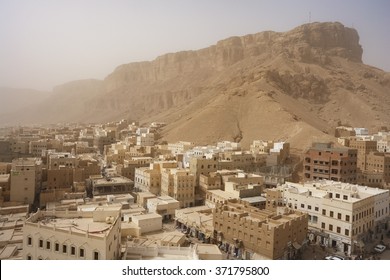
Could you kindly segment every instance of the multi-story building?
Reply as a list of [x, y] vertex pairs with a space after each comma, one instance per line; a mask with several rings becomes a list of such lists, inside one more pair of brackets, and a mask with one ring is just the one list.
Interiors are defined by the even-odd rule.
[[196, 186], [200, 185], [199, 184], [199, 179], [200, 175], [209, 175], [210, 172], [214, 172], [218, 170], [218, 156], [214, 156], [206, 158], [205, 156], [203, 157], [192, 157], [190, 160], [190, 164], [189, 169], [190, 167], [190, 172], [196, 176]]
[[148, 191], [156, 195], [159, 195], [161, 191], [161, 173], [162, 169], [167, 168], [177, 168], [177, 161], [163, 161], [159, 162], [151, 163], [149, 167], [143, 167], [135, 169], [135, 191]]
[[47, 141], [43, 139], [35, 141], [31, 141], [29, 144], [29, 154], [31, 154], [31, 156], [38, 157], [43, 157], [41, 156], [45, 153], [43, 152], [48, 149]]
[[86, 155], [81, 155], [77, 156], [77, 165], [73, 170], [74, 175], [73, 176], [73, 181], [76, 182], [85, 182], [86, 179], [90, 178], [90, 176], [100, 175], [101, 173], [101, 168], [102, 168], [98, 160], [93, 156], [89, 154], [84, 154]]
[[115, 131], [101, 131], [95, 135], [94, 141], [93, 144], [94, 147], [97, 148], [100, 153], [103, 154], [105, 145], [110, 145], [116, 142]]
[[187, 151], [193, 148], [194, 147], [194, 143], [192, 142], [178, 141], [180, 142], [172, 143], [168, 143], [168, 145], [167, 149], [170, 150], [173, 155], [182, 154]]
[[20, 158], [12, 161], [11, 177], [10, 196], [10, 201], [15, 201], [22, 202], [28, 204], [33, 204], [37, 195], [41, 189], [42, 179], [42, 161], [37, 158]]
[[205, 200], [207, 191], [212, 190], [222, 189], [222, 179], [221, 175], [215, 172], [212, 172], [208, 175], [200, 175], [199, 182], [199, 194], [203, 199], [204, 197]]
[[330, 144], [324, 143], [315, 143], [305, 154], [303, 163], [304, 167], [304, 176], [305, 180], [330, 179], [330, 180], [353, 183], [357, 182], [357, 149], [335, 148]]
[[280, 213], [263, 210], [232, 200], [224, 204], [218, 204], [213, 211], [213, 221], [214, 229], [217, 234], [217, 239], [224, 243], [229, 243], [229, 248], [233, 248], [233, 254], [237, 257], [241, 259], [244, 255], [246, 259], [255, 253], [262, 256], [265, 259], [286, 259], [293, 258], [296, 250], [300, 248], [306, 239], [308, 222], [308, 217], [305, 213], [295, 210], [285, 208], [282, 213]]
[[120, 207], [101, 207], [91, 211], [43, 211], [39, 210], [28, 218], [25, 223], [23, 230], [23, 259], [32, 260], [110, 260], [119, 259], [121, 255], [120, 239], [121, 233]]
[[90, 178], [92, 194], [95, 196], [96, 195], [119, 194], [124, 193], [128, 193], [132, 191], [133, 191], [134, 183], [133, 181], [125, 177], [120, 176], [108, 177], [102, 177], [100, 176], [94, 177], [93, 176]]
[[128, 178], [132, 180], [135, 180], [135, 169], [137, 168], [144, 167], [148, 167], [153, 162], [153, 158], [149, 157], [133, 157], [130, 159], [125, 159], [123, 165], [117, 165], [117, 171], [120, 175]]
[[224, 151], [237, 151], [241, 150], [241, 144], [236, 142], [224, 141], [217, 143], [217, 148], [218, 148]]
[[351, 138], [349, 142], [349, 147], [353, 149], [357, 149], [357, 165], [358, 171], [362, 171], [366, 170], [366, 156], [371, 152], [377, 152], [377, 141], [371, 140], [365, 140], [358, 138]]
[[270, 149], [269, 154], [269, 155], [266, 160], [266, 165], [269, 166], [273, 166], [284, 165], [290, 156], [290, 144], [286, 142], [275, 142], [272, 149]]
[[364, 237], [375, 230], [376, 225], [385, 219], [389, 216], [389, 191], [345, 183], [326, 180], [319, 180], [302, 184], [292, 183], [287, 183], [275, 189], [271, 189], [267, 190], [267, 209], [271, 210], [278, 206], [284, 206], [308, 213], [309, 219], [310, 240], [320, 243], [326, 246], [335, 248], [339, 252], [350, 254], [354, 251], [354, 245]]
[[226, 152], [220, 153], [220, 155], [218, 165], [218, 169], [222, 169], [231, 170], [240, 169], [246, 171], [246, 172], [255, 171], [256, 167], [257, 167], [255, 163], [254, 157], [250, 152], [238, 151], [228, 151]]
[[1, 192], [0, 194], [3, 199], [3, 201], [10, 201], [10, 174], [0, 174], [0, 188]]
[[390, 153], [371, 152], [365, 156], [365, 169], [360, 171], [358, 175], [358, 183], [364, 185], [370, 186], [371, 187], [390, 188]]
[[193, 207], [195, 202], [195, 176], [186, 169], [171, 169], [167, 168], [162, 171], [161, 180], [161, 195], [166, 195], [170, 196], [174, 198], [180, 202], [180, 207]]
[[10, 174], [11, 168], [12, 168], [12, 164], [7, 162], [0, 162], [0, 175], [6, 174]]
[[[282, 165], [286, 164], [286, 162], [290, 155], [290, 144], [286, 142], [262, 141], [264, 140], [254, 140], [250, 147], [250, 152], [254, 155], [266, 155], [265, 160], [265, 166], [273, 166]], [[261, 157], [255, 162], [261, 162], [263, 158]]]
[[61, 167], [57, 169], [50, 169], [46, 171], [47, 173], [47, 179], [46, 190], [63, 189], [67, 188], [71, 188], [73, 185], [73, 173], [74, 175], [73, 169], [64, 167]]
[[154, 144], [154, 140], [155, 136], [154, 133], [141, 133], [141, 134], [137, 136], [136, 142], [138, 146], [153, 146]]
[[49, 169], [51, 170], [60, 169], [60, 167], [67, 168], [73, 168], [78, 165], [77, 164], [77, 160], [75, 156], [69, 153], [49, 153], [47, 162], [48, 168]]

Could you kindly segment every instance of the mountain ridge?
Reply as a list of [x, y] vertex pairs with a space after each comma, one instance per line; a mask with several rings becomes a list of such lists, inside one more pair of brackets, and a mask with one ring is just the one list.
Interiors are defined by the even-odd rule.
[[377, 129], [389, 123], [390, 118], [386, 112], [390, 109], [390, 74], [362, 63], [363, 50], [359, 43], [359, 36], [356, 30], [337, 22], [305, 24], [286, 32], [266, 31], [239, 37], [235, 36], [222, 40], [209, 47], [193, 51], [184, 51], [162, 55], [151, 61], [120, 65], [102, 81], [96, 81], [95, 85], [76, 91], [85, 106], [78, 106], [71, 115], [66, 115], [66, 98], [59, 107], [52, 99], [51, 106], [58, 108], [57, 117], [49, 118], [51, 122], [59, 120], [101, 122], [125, 118], [144, 121], [163, 121], [168, 123], [162, 133], [163, 138], [170, 141], [185, 140], [206, 144], [220, 140], [236, 140], [247, 146], [254, 139], [258, 138], [290, 141], [297, 147], [309, 145], [312, 140], [333, 140], [332, 129], [340, 123]]

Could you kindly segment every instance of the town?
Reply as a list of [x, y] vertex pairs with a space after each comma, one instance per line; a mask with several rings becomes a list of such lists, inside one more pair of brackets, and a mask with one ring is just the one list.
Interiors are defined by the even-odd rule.
[[0, 129], [0, 197], [1, 232], [0, 259], [49, 260], [225, 260], [324, 259], [390, 259], [390, 133], [385, 127], [371, 135], [367, 129], [341, 126], [334, 129], [335, 143], [314, 143], [299, 154], [285, 141], [254, 139], [249, 148], [243, 148], [239, 142], [223, 141], [201, 146], [189, 141], [167, 142], [160, 136], [165, 123], [140, 124], [133, 121], [123, 120], [104, 124], [70, 124], [6, 127]]

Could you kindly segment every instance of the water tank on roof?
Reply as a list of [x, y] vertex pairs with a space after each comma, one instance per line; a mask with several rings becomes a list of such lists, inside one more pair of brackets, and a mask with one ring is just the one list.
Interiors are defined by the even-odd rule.
[[114, 221], [114, 217], [110, 216], [108, 216], [108, 218], [107, 216], [105, 220], [107, 224], [112, 224]]

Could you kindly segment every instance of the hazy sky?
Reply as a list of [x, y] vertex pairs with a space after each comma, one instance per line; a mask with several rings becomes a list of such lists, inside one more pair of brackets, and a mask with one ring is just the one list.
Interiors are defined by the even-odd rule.
[[309, 21], [309, 14], [312, 21], [338, 21], [349, 27], [357, 28], [360, 36], [360, 43], [363, 47], [363, 61], [367, 63], [390, 72], [390, 0], [336, 0], [255, 1], [247, 0], [162, 0], [158, 1], [146, 0], [133, 1], [129, 0], [65, 0], [61, 1], [23, 0], [0, 0], [0, 86], [49, 90], [54, 86], [73, 80], [90, 78], [103, 79], [118, 65], [135, 61], [152, 60], [157, 56], [169, 52], [204, 48], [230, 36], [261, 32], [265, 30], [286, 31]]

